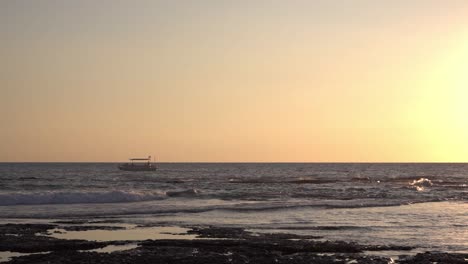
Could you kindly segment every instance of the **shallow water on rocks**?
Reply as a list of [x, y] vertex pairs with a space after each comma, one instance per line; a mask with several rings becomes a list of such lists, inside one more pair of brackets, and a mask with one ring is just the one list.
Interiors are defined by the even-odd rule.
[[69, 231], [59, 228], [49, 230], [50, 235], [49, 236], [60, 239], [73, 239], [93, 241], [99, 241], [103, 242], [108, 241], [138, 241], [150, 239], [156, 240], [157, 239], [195, 239], [197, 235], [186, 234], [189, 229], [180, 227], [172, 226], [150, 227], [139, 227], [132, 225], [126, 225], [127, 229], [117, 230], [96, 230], [74, 231]]

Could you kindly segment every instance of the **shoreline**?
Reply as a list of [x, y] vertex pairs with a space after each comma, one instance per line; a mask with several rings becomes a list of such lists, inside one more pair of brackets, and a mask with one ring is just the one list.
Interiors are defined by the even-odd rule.
[[[303, 235], [284, 233], [257, 233], [240, 228], [213, 226], [194, 226], [190, 227], [172, 226], [139, 226], [105, 221], [68, 220], [37, 224], [0, 224], [0, 263], [16, 264], [21, 263], [147, 263], [283, 263], [447, 263], [467, 263], [468, 253], [419, 252], [413, 247], [394, 245], [365, 245], [343, 241], [325, 241], [319, 236]], [[388, 256], [388, 252], [399, 255], [396, 259]], [[100, 237], [99, 242], [94, 238]]]

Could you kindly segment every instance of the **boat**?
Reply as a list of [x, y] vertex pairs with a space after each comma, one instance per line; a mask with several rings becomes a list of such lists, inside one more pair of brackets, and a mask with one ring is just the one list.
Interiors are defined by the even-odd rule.
[[129, 158], [130, 162], [128, 163], [121, 164], [117, 167], [121, 170], [126, 171], [154, 171], [158, 168], [152, 163], [151, 162], [151, 156], [147, 157], [149, 158]]

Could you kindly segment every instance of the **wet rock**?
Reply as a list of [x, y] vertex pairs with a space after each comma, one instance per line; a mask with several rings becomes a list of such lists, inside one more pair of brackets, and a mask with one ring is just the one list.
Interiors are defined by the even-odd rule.
[[242, 228], [237, 228], [215, 227], [211, 226], [209, 227], [194, 227], [188, 231], [188, 234], [197, 234], [201, 238], [219, 238], [252, 239], [262, 239], [266, 240], [287, 239], [315, 239], [322, 238], [318, 236], [300, 235], [284, 233], [254, 233], [246, 230]]
[[[265, 264], [269, 263], [289, 264], [312, 263], [325, 264], [334, 263], [351, 264], [390, 263], [390, 259], [384, 257], [364, 255], [362, 250], [405, 250], [411, 248], [392, 245], [370, 246], [338, 241], [319, 241], [306, 239], [302, 236], [286, 234], [271, 234], [253, 233], [240, 228], [206, 227], [195, 227], [189, 232], [208, 239], [182, 240], [152, 240], [140, 241], [137, 248], [109, 253], [88, 252], [83, 250], [100, 248], [109, 245], [121, 245], [131, 242], [125, 241], [101, 242], [78, 240], [64, 240], [34, 234], [43, 233], [57, 226], [51, 225], [0, 225], [0, 251], [29, 252], [49, 252], [47, 253], [15, 257], [8, 263], [13, 264], [36, 263], [60, 264], [83, 263], [93, 264], [104, 263], [125, 263], [198, 264], [212, 263], [223, 264], [242, 264], [246, 263]], [[426, 253], [410, 257], [402, 258], [398, 263], [414, 263], [418, 264], [427, 263], [467, 263], [468, 254]], [[87, 226], [81, 226], [84, 228], [76, 231], [87, 230]]]
[[187, 241], [182, 242], [172, 240], [159, 243], [148, 243], [140, 248], [123, 252], [104, 253], [69, 251], [54, 252], [46, 254], [25, 256], [15, 258], [9, 263], [48, 263], [50, 264], [61, 263], [65, 264], [72, 263], [162, 263], [200, 264], [210, 263], [217, 263], [221, 264], [234, 263], [250, 263], [263, 264], [278, 263], [282, 264], [317, 263], [327, 264], [332, 263], [383, 263], [388, 263], [388, 259], [377, 257], [370, 257], [358, 255], [348, 255], [344, 254], [330, 255], [323, 255], [307, 252], [301, 252], [293, 254], [284, 254], [284, 252], [273, 250], [269, 250], [264, 247], [251, 247], [242, 243], [238, 244], [201, 243], [191, 243]]
[[57, 227], [56, 225], [40, 224], [7, 224], [3, 225], [0, 225], [0, 251], [9, 251], [27, 253], [51, 251], [76, 250], [83, 250], [100, 248], [113, 243], [111, 242], [98, 242], [82, 240], [69, 240], [61, 239], [45, 236], [49, 230]]
[[0, 251], [9, 251], [27, 253], [39, 252], [52, 251], [75, 250], [83, 250], [99, 248], [104, 247], [110, 243], [104, 242], [98, 242], [82, 240], [65, 240], [44, 236], [16, 236], [0, 234]]
[[459, 254], [439, 253], [435, 253], [427, 252], [425, 253], [420, 253], [413, 257], [409, 257], [398, 262], [404, 264], [431, 264], [435, 263], [442, 264], [464, 264], [468, 263], [468, 254]]
[[409, 251], [415, 248], [413, 247], [407, 246], [389, 245], [363, 245], [362, 248], [363, 250], [370, 251], [385, 251], [389, 250], [402, 251]]
[[227, 248], [236, 251], [240, 249], [244, 249], [248, 252], [276, 252], [287, 255], [304, 252], [332, 252], [355, 253], [361, 252], [361, 248], [358, 244], [344, 242], [316, 241], [302, 241], [257, 239], [251, 240], [225, 239], [219, 240], [211, 239], [209, 240], [149, 240], [145, 241], [140, 244], [143, 248], [154, 248], [163, 247], [169, 245], [181, 248], [196, 248], [209, 249], [216, 252], [224, 253]]
[[52, 229], [56, 227], [56, 225], [44, 224], [3, 224], [5, 225], [0, 225], [0, 234], [13, 234], [21, 236], [26, 235], [33, 235], [37, 233], [46, 234], [48, 229]]

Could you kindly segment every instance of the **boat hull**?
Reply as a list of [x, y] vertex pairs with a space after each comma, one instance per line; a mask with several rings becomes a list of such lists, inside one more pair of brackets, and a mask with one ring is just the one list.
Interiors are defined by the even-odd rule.
[[152, 166], [136, 166], [120, 165], [117, 167], [121, 170], [126, 171], [155, 171], [156, 169], [156, 167]]

